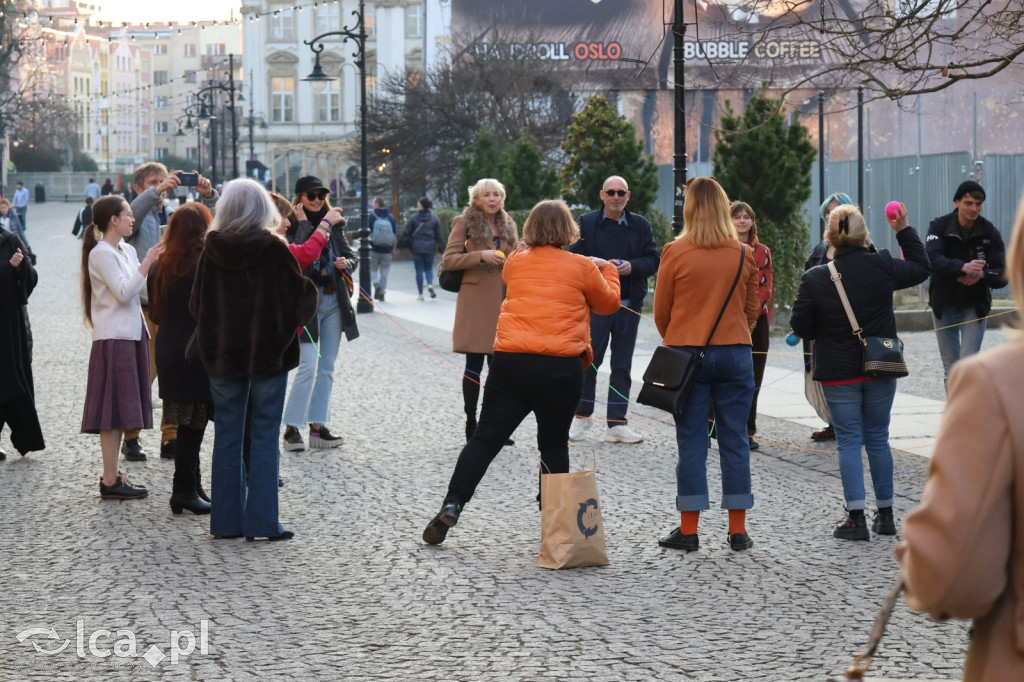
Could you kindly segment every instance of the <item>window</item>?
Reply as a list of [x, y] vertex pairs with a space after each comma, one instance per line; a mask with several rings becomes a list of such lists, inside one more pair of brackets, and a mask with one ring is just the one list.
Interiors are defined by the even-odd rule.
[[152, 55], [163, 55], [167, 54], [167, 45], [163, 43], [156, 43], [152, 45]]
[[423, 36], [424, 27], [423, 24], [423, 8], [421, 4], [416, 4], [406, 7], [405, 20], [406, 37], [411, 38], [419, 38]]
[[191, 43], [184, 45], [184, 57], [195, 57], [197, 54], [196, 45]]
[[335, 80], [326, 84], [325, 90], [317, 95], [318, 122], [340, 122], [341, 118], [340, 111], [340, 86], [339, 81]]
[[272, 119], [274, 123], [290, 122], [294, 122], [294, 86], [295, 78], [286, 77], [272, 78], [271, 88], [272, 94], [271, 108], [272, 110]]
[[340, 12], [340, 8], [339, 4], [324, 4], [316, 9], [316, 33], [322, 33], [341, 29]]
[[194, 70], [186, 70], [184, 76], [185, 74], [185, 83], [195, 84], [197, 81], [197, 72]]
[[270, 27], [270, 39], [277, 41], [289, 41], [294, 40], [294, 18], [292, 8], [274, 10], [271, 16]]
[[168, 96], [156, 96], [153, 101], [153, 105], [155, 109], [164, 109], [168, 108]]
[[211, 43], [206, 45], [206, 54], [209, 56], [222, 56], [227, 54], [226, 49], [226, 44], [215, 44]]
[[153, 71], [153, 84], [158, 86], [161, 85], [165, 85], [168, 81], [168, 72], [163, 70], [159, 71]]
[[372, 38], [374, 34], [374, 15], [367, 13], [364, 17], [364, 27], [368, 38]]
[[161, 147], [155, 147], [154, 150], [155, 159], [160, 160], [164, 158], [169, 155], [169, 149]]
[[195, 160], [198, 158], [197, 149], [196, 147], [187, 147], [186, 150], [186, 158], [190, 160]]
[[154, 123], [154, 132], [160, 134], [164, 134], [168, 133], [169, 127], [169, 123], [166, 121], [158, 121]]

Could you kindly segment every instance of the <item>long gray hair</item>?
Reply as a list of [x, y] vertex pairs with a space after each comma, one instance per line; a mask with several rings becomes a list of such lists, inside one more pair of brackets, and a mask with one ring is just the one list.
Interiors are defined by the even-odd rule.
[[227, 234], [242, 232], [255, 229], [262, 229], [275, 234], [281, 222], [281, 216], [264, 187], [254, 180], [246, 177], [227, 182], [217, 203], [215, 217], [209, 229]]

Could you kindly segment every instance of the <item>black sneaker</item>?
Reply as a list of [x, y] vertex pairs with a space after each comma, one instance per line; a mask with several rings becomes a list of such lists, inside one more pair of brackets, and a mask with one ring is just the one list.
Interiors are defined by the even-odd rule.
[[436, 298], [437, 295], [433, 287], [428, 285], [428, 292], [431, 298]]
[[101, 476], [100, 483], [100, 493], [102, 499], [140, 499], [148, 496], [148, 490], [143, 486], [133, 486], [120, 472], [114, 484], [108, 487], [103, 482]]
[[310, 447], [316, 449], [328, 449], [337, 447], [343, 444], [343, 438], [335, 435], [331, 433], [326, 425], [324, 425], [317, 429], [310, 425], [309, 437], [310, 441]]
[[297, 428], [287, 425], [283, 437], [283, 446], [286, 451], [300, 451], [305, 450], [305, 445]]
[[834, 538], [849, 540], [861, 540], [866, 541], [870, 539], [870, 534], [867, 525], [865, 516], [862, 514], [856, 517], [848, 515], [845, 520], [835, 527], [833, 534]]
[[122, 454], [127, 461], [137, 462], [140, 461], [146, 461], [147, 457], [140, 444], [138, 438], [129, 439], [125, 438], [122, 445], [121, 450]]
[[379, 301], [383, 300], [380, 287], [375, 285], [374, 290], [374, 299]]
[[161, 459], [174, 459], [176, 452], [176, 439], [172, 439], [161, 443], [160, 452]]
[[879, 508], [873, 517], [871, 529], [877, 535], [886, 535], [891, 536], [896, 535], [897, 531], [893, 511], [891, 507], [886, 508]]
[[681, 534], [681, 527], [675, 527], [667, 537], [659, 539], [658, 544], [662, 547], [690, 552], [695, 551], [699, 549], [699, 538], [698, 534]]

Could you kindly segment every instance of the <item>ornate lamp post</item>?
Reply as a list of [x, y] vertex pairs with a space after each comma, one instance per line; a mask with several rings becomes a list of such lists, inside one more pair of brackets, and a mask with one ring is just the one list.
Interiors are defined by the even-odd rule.
[[362, 313], [374, 311], [373, 304], [365, 299], [364, 293], [371, 291], [371, 281], [369, 261], [370, 248], [369, 236], [367, 170], [368, 162], [367, 128], [366, 67], [366, 56], [365, 49], [367, 36], [365, 29], [365, 0], [360, 0], [356, 11], [352, 13], [355, 17], [355, 24], [351, 27], [345, 27], [341, 30], [324, 33], [304, 42], [316, 56], [313, 71], [303, 80], [310, 83], [315, 94], [322, 92], [327, 83], [334, 80], [323, 71], [320, 55], [326, 47], [321, 41], [328, 36], [342, 36], [345, 42], [353, 41], [356, 47], [353, 57], [355, 57], [360, 79], [360, 126], [361, 144], [360, 187], [360, 213], [359, 280], [360, 296], [357, 302], [357, 311]]

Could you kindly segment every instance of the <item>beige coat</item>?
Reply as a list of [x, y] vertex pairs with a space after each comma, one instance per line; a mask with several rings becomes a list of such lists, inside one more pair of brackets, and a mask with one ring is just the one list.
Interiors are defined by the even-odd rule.
[[960, 361], [949, 376], [949, 395], [921, 503], [903, 523], [903, 542], [895, 549], [907, 585], [906, 598], [909, 605], [938, 619], [957, 618], [975, 620], [963, 678], [965, 682], [1024, 680], [1024, 416], [1020, 410], [1024, 388], [1024, 340], [1018, 340]]
[[[445, 270], [464, 270], [462, 284], [457, 297], [455, 320], [452, 335], [454, 352], [492, 354], [498, 318], [505, 292], [501, 266], [492, 266], [482, 261], [480, 252], [494, 248], [493, 244], [482, 244], [466, 240], [466, 220], [461, 216], [455, 218], [443, 257], [442, 263]], [[508, 256], [516, 246], [501, 240], [501, 250]], [[462, 253], [464, 244], [467, 253]]]

